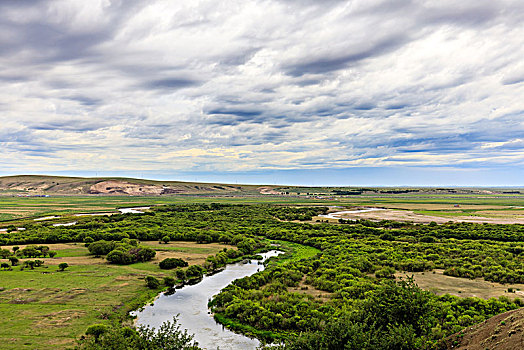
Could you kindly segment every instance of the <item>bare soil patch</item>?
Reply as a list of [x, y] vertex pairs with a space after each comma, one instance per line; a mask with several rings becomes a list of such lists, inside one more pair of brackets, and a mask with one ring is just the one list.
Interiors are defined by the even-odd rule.
[[468, 328], [448, 338], [445, 343], [447, 349], [462, 350], [484, 350], [488, 349], [507, 350], [511, 350], [524, 349], [524, 309], [519, 309], [497, 315], [477, 325]]
[[324, 302], [330, 300], [331, 298], [332, 293], [316, 289], [316, 288], [312, 286], [305, 283], [305, 277], [298, 283], [300, 284], [296, 287], [289, 287], [288, 290], [290, 292], [300, 293], [303, 294], [310, 295], [316, 298], [320, 299]]
[[[474, 279], [474, 280], [444, 275], [442, 270], [434, 270], [435, 274], [431, 271], [411, 273], [399, 272], [394, 275], [397, 277], [403, 277], [412, 276], [420, 288], [431, 291], [438, 295], [446, 294], [446, 293], [462, 297], [477, 297], [487, 299], [494, 297], [505, 296], [511, 298], [524, 297], [524, 284], [507, 284], [505, 285], [498, 283], [486, 281], [482, 279]], [[516, 293], [509, 293], [507, 288], [513, 288]]]
[[[450, 221], [457, 222], [487, 223], [498, 224], [524, 224], [524, 213], [520, 212], [513, 215], [509, 214], [490, 212], [494, 215], [498, 215], [498, 217], [474, 216], [462, 215], [464, 216], [439, 216], [427, 215], [415, 213], [411, 210], [404, 210], [386, 209], [382, 210], [356, 213], [347, 213], [340, 215], [340, 218], [352, 220], [362, 219], [379, 221], [382, 220], [388, 220], [405, 222], [426, 223], [434, 222], [442, 224]], [[339, 219], [327, 219], [332, 222], [337, 222]], [[317, 219], [325, 220], [325, 218], [319, 218]]]

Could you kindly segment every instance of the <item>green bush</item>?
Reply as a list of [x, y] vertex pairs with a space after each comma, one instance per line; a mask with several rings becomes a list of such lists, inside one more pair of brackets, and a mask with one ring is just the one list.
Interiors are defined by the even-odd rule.
[[159, 288], [160, 284], [159, 280], [156, 278], [152, 276], [148, 276], [145, 278], [146, 282], [146, 286], [151, 289], [155, 289]]
[[166, 258], [160, 262], [159, 267], [162, 269], [171, 269], [179, 267], [187, 267], [188, 263], [182, 259], [176, 258]]

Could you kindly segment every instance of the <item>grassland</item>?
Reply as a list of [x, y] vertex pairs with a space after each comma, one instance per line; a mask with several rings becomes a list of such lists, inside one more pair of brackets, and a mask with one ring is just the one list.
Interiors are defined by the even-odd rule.
[[52, 215], [65, 216], [77, 213], [100, 213], [117, 212], [116, 208], [170, 204], [197, 203], [257, 204], [263, 203], [284, 205], [333, 206], [349, 207], [358, 206], [379, 207], [402, 211], [409, 211], [419, 215], [433, 216], [443, 218], [467, 217], [474, 218], [483, 217], [495, 219], [515, 219], [524, 217], [524, 195], [491, 194], [482, 193], [478, 194], [417, 194], [391, 195], [377, 194], [371, 195], [322, 197], [302, 195], [264, 195], [258, 194], [233, 196], [229, 195], [175, 196], [90, 196], [86, 195], [78, 196], [22, 197], [0, 196], [0, 228], [10, 225], [9, 221], [28, 222], [36, 218]]
[[[191, 264], [201, 264], [208, 255], [214, 254], [228, 246], [216, 243], [210, 244], [199, 244], [187, 242], [174, 242], [160, 245], [156, 242], [145, 242], [145, 244], [158, 249], [156, 258], [151, 262], [120, 266], [107, 264], [104, 259], [89, 256], [86, 248], [80, 244], [50, 244], [50, 249], [59, 252], [54, 259], [44, 258], [45, 264], [33, 270], [27, 269], [20, 271], [20, 266], [15, 266], [12, 271], [0, 271], [0, 312], [3, 316], [0, 320], [0, 349], [54, 349], [72, 346], [89, 325], [96, 323], [106, 323], [135, 309], [158, 293], [146, 288], [143, 278], [147, 275], [161, 277], [166, 276], [170, 273], [159, 269], [158, 262], [165, 257], [176, 257], [185, 259]], [[64, 271], [59, 272], [56, 265], [65, 261], [71, 266]], [[3, 249], [12, 249], [9, 245]]]
[[[444, 275], [442, 270], [437, 269], [431, 272], [416, 272], [410, 273], [400, 272], [396, 273], [396, 277], [401, 277], [412, 276], [417, 284], [423, 289], [428, 290], [438, 295], [449, 294], [464, 297], [478, 297], [483, 299], [496, 298], [503, 296], [510, 298], [522, 298], [524, 295], [524, 284], [502, 284], [488, 281], [481, 279], [467, 279]], [[513, 291], [509, 293], [508, 289]]]
[[[109, 265], [104, 260], [90, 256], [83, 245], [73, 243], [48, 245], [59, 253], [52, 259], [45, 259], [44, 267], [28, 270], [0, 271], [0, 311], [4, 316], [0, 322], [0, 349], [51, 349], [68, 347], [92, 323], [111, 322], [113, 318], [124, 314], [149, 300], [155, 293], [145, 287], [143, 279], [146, 275], [165, 276], [165, 272], [160, 270], [157, 265], [160, 260], [167, 257], [179, 257], [193, 264], [202, 264], [207, 256], [216, 253], [226, 246], [218, 244], [200, 244], [185, 242], [172, 242], [166, 245], [152, 241], [143, 243], [157, 250], [157, 258], [151, 262], [122, 266]], [[341, 196], [329, 197], [305, 195], [295, 196], [287, 195], [211, 196], [79, 196], [25, 197], [0, 196], [0, 228], [35, 223], [34, 218], [55, 215], [62, 218], [44, 224], [84, 220], [71, 216], [77, 213], [100, 213], [117, 212], [116, 208], [170, 204], [202, 203], [255, 204], [263, 203], [296, 206], [334, 206], [333, 210], [344, 210], [339, 207], [380, 207], [395, 211], [436, 217], [445, 220], [462, 217], [473, 218], [509, 218], [522, 217], [524, 213], [524, 196], [495, 194], [443, 194], [427, 193], [395, 195], [373, 194], [345, 197]], [[434, 273], [417, 273], [415, 277], [420, 286], [439, 294], [447, 292], [461, 296], [475, 295], [483, 298], [502, 295], [511, 297], [519, 295], [504, 292], [510, 286], [490, 283], [479, 279], [473, 280], [445, 276], [438, 272]], [[314, 259], [319, 250], [298, 244], [276, 241], [289, 251], [288, 260]], [[323, 301], [329, 300], [331, 293], [315, 288], [303, 280], [289, 291], [310, 295]], [[56, 265], [65, 261], [72, 267], [58, 273]]]

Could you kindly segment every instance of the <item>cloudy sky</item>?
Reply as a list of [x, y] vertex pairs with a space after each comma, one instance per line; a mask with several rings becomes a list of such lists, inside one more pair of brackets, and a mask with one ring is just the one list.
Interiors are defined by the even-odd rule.
[[322, 185], [524, 185], [524, 2], [520, 0], [385, 0], [234, 0], [150, 1], [128, 0], [1, 0], [0, 11], [0, 174], [125, 175], [160, 179]]

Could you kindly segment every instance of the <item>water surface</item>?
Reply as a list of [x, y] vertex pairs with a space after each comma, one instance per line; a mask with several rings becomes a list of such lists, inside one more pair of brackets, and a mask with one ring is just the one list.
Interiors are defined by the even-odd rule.
[[[147, 305], [142, 311], [136, 312], [138, 325], [145, 325], [157, 328], [165, 321], [171, 321], [174, 315], [179, 314], [178, 321], [182, 329], [187, 329], [189, 333], [194, 334], [196, 340], [202, 349], [239, 350], [254, 350], [260, 343], [259, 341], [233, 332], [216, 323], [209, 311], [207, 305], [209, 300], [221, 290], [236, 279], [248, 276], [264, 269], [263, 265], [256, 260], [252, 260], [246, 263], [238, 263], [229, 265], [222, 271], [211, 276], [205, 276], [199, 284], [184, 286], [171, 295], [161, 294], [152, 305]], [[261, 254], [265, 259], [282, 253], [274, 250], [269, 252]]]

